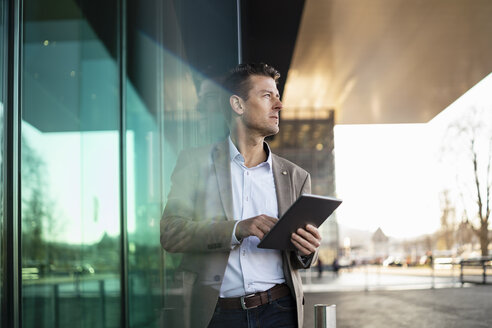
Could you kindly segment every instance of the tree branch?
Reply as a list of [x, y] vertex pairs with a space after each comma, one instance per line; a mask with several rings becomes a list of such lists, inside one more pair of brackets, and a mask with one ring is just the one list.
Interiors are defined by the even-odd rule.
[[487, 168], [486, 189], [486, 216], [485, 214], [487, 225], [490, 215], [490, 194], [492, 183], [490, 176], [492, 157], [492, 138], [490, 139], [489, 139], [488, 160]]
[[483, 206], [481, 194], [480, 189], [480, 184], [478, 170], [478, 164], [477, 153], [474, 148], [475, 140], [476, 139], [472, 138], [471, 143], [471, 147], [473, 159], [473, 167], [474, 171], [475, 185], [477, 190], [477, 194], [478, 214], [481, 224], [485, 223], [484, 222], [483, 213]]

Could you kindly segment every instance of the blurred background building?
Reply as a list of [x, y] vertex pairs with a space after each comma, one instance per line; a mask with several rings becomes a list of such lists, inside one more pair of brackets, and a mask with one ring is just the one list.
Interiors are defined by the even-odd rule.
[[[447, 122], [443, 110], [492, 72], [492, 2], [485, 0], [436, 0], [430, 1], [378, 0], [280, 1], [102, 0], [16, 0], [0, 2], [0, 165], [0, 257], [0, 327], [156, 327], [166, 322], [166, 300], [179, 294], [180, 287], [170, 283], [181, 256], [168, 254], [159, 246], [159, 221], [170, 185], [170, 176], [181, 149], [210, 143], [227, 135], [221, 113], [216, 110], [217, 77], [240, 62], [261, 61], [271, 64], [283, 74], [279, 86], [284, 104], [280, 133], [270, 141], [274, 151], [309, 170], [313, 179], [313, 193], [346, 198], [345, 208], [362, 207], [336, 191], [336, 125], [407, 123], [432, 123], [434, 128]], [[449, 202], [443, 201], [443, 228], [440, 238], [443, 249], [454, 247], [448, 236], [457, 230], [448, 218], [459, 217], [458, 245], [472, 245], [474, 213], [461, 220], [464, 206], [452, 207], [460, 192], [449, 192]], [[324, 223], [322, 256], [325, 264], [357, 247], [353, 240], [345, 244], [336, 216]], [[381, 258], [389, 247], [386, 235], [381, 231], [374, 234], [375, 251]], [[420, 252], [435, 246], [414, 246]], [[362, 141], [365, 135], [352, 136]]]

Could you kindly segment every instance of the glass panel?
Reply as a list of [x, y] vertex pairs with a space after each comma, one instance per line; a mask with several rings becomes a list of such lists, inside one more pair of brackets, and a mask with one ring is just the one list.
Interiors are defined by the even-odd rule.
[[[120, 327], [120, 266], [119, 133], [119, 110], [118, 67], [116, 57], [116, 10], [107, 3], [101, 4], [88, 1], [51, 1], [25, 0], [24, 5], [24, 24], [22, 95], [21, 179], [22, 197], [22, 321], [24, 327], [66, 327], [76, 323], [78, 327]], [[101, 9], [97, 16], [93, 14], [95, 4]]]
[[[154, 327], [159, 324], [168, 327], [181, 327], [172, 317], [171, 303], [183, 296], [183, 283], [176, 283], [175, 272], [180, 263], [181, 255], [163, 252], [159, 243], [159, 221], [170, 186], [170, 177], [180, 151], [184, 148], [208, 143], [225, 137], [227, 129], [217, 105], [217, 85], [215, 81], [221, 72], [237, 64], [237, 10], [235, 2], [219, 1], [140, 1], [130, 0], [127, 5], [128, 19], [128, 78], [126, 86], [127, 101], [126, 166], [128, 232], [129, 242], [129, 281], [130, 327]], [[185, 320], [189, 319], [190, 313], [186, 313]]]

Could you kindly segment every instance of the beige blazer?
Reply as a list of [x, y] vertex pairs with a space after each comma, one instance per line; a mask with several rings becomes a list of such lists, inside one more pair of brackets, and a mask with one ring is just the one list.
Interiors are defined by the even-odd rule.
[[[236, 222], [233, 217], [232, 190], [230, 176], [230, 160], [227, 140], [211, 146], [182, 152], [179, 158], [171, 179], [172, 184], [160, 225], [160, 241], [163, 248], [169, 252], [184, 253], [178, 273], [174, 277], [180, 280], [182, 301], [171, 297], [165, 306], [167, 310], [167, 322], [176, 327], [206, 327], [213, 315], [231, 247], [232, 232]], [[279, 215], [281, 216], [300, 195], [311, 191], [310, 175], [304, 169], [272, 153], [272, 165], [277, 197]], [[297, 308], [298, 326], [302, 328], [304, 300], [301, 281], [298, 269], [309, 267], [314, 258], [302, 259], [294, 252], [286, 251], [282, 253], [285, 279], [296, 301]]]

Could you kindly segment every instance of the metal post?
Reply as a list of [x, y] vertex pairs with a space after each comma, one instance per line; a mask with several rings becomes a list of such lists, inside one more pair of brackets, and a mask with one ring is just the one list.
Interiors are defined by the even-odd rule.
[[365, 290], [366, 292], [369, 291], [369, 264], [366, 264], [365, 267]]
[[486, 261], [484, 260], [482, 260], [483, 270], [483, 284], [486, 284]]
[[455, 272], [455, 257], [453, 257], [452, 260], [452, 267], [451, 265], [452, 271], [452, 284], [454, 288], [456, 285], [456, 281], [455, 277], [456, 279]]
[[462, 260], [460, 263], [460, 278], [462, 288], [464, 284], [464, 274], [463, 270], [464, 264]]
[[435, 289], [435, 274], [434, 259], [432, 259], [430, 264], [431, 266], [431, 289]]
[[336, 305], [317, 304], [314, 306], [315, 316], [315, 328], [336, 328]]

